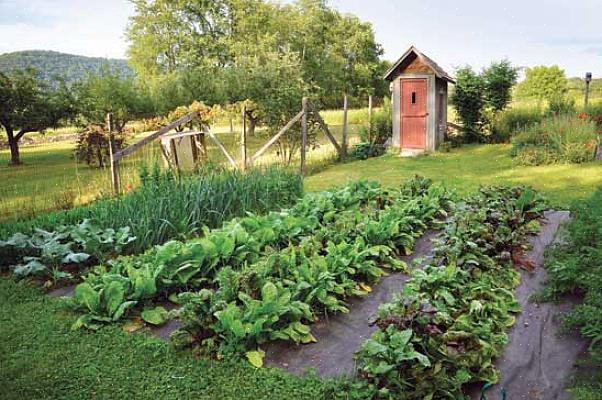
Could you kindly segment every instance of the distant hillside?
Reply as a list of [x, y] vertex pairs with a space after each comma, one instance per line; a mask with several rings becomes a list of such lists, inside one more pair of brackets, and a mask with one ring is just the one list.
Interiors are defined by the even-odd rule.
[[69, 54], [52, 51], [32, 50], [0, 54], [0, 71], [5, 72], [9, 72], [16, 69], [22, 69], [28, 67], [33, 67], [37, 70], [40, 77], [51, 81], [57, 76], [64, 77], [67, 81], [72, 82], [85, 77], [88, 72], [95, 72], [99, 70], [103, 64], [108, 64], [114, 70], [118, 70], [123, 71], [124, 75], [133, 75], [133, 70], [127, 65], [127, 61], [122, 59], [111, 59], [95, 57], [89, 57]]

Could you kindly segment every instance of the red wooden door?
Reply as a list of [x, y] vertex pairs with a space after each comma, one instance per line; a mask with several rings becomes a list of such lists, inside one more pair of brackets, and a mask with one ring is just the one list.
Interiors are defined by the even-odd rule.
[[427, 108], [427, 79], [402, 79], [401, 84], [401, 148], [408, 148], [424, 149], [426, 144]]

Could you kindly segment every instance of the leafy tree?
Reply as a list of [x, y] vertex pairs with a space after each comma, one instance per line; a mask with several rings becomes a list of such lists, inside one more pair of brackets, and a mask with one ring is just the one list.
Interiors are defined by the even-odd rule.
[[568, 86], [568, 81], [566, 77], [565, 72], [556, 65], [550, 66], [538, 66], [526, 69], [526, 79], [518, 85], [518, 93], [522, 96], [529, 97], [533, 97], [539, 100], [544, 100], [549, 101], [553, 99], [565, 96]]
[[119, 71], [113, 71], [104, 66], [98, 74], [89, 74], [86, 79], [79, 84], [78, 91], [79, 110], [85, 124], [102, 124], [106, 119], [107, 113], [112, 113], [114, 126], [117, 132], [122, 133], [126, 123], [132, 120], [145, 117], [151, 115], [154, 111], [152, 100], [147, 90], [137, 83], [133, 77], [122, 77]]
[[44, 132], [47, 128], [56, 126], [61, 120], [73, 117], [75, 113], [74, 100], [69, 87], [62, 81], [57, 88], [53, 88], [38, 79], [35, 69], [30, 68], [25, 70], [17, 70], [9, 75], [0, 73], [0, 124], [6, 132], [11, 153], [11, 165], [21, 164], [18, 141], [27, 133], [34, 132]]
[[485, 104], [484, 95], [485, 91], [484, 89], [485, 85], [482, 77], [473, 70], [470, 66], [460, 68], [456, 72], [456, 84], [451, 97], [451, 102], [455, 109], [463, 125], [465, 138], [468, 141], [477, 141], [483, 117], [483, 108]]
[[228, 54], [224, 37], [229, 29], [228, 10], [230, 1], [220, 0], [189, 2], [185, 0], [133, 0], [135, 14], [131, 17], [127, 32], [127, 36], [131, 44], [128, 50], [129, 59], [136, 70], [141, 76], [145, 77], [201, 66], [224, 65]]
[[517, 70], [508, 60], [493, 62], [479, 74], [474, 71], [468, 66], [457, 70], [457, 81], [451, 97], [451, 101], [464, 127], [464, 140], [469, 142], [490, 140], [493, 124], [498, 114], [506, 108], [512, 99], [512, 89], [517, 79]]
[[508, 60], [504, 60], [497, 62], [493, 62], [488, 68], [483, 71], [482, 76], [484, 84], [484, 97], [487, 104], [492, 109], [494, 113], [500, 112], [506, 108], [512, 99], [512, 87], [516, 84], [518, 75], [517, 70]]
[[[284, 5], [263, 0], [225, 0], [196, 2], [163, 0], [134, 0], [136, 14], [131, 18], [128, 33], [130, 43], [129, 54], [132, 64], [145, 80], [174, 73], [193, 78], [205, 89], [201, 96], [195, 95], [191, 99], [200, 99], [210, 104], [214, 101], [233, 103], [250, 97], [235, 91], [241, 83], [229, 80], [228, 70], [240, 72], [241, 63], [256, 55], [277, 54], [288, 57], [296, 56], [301, 65], [295, 75], [300, 75], [315, 96], [326, 106], [335, 106], [341, 102], [343, 90], [353, 96], [372, 94], [385, 95], [388, 87], [380, 79], [387, 65], [379, 60], [383, 50], [375, 41], [372, 26], [353, 16], [340, 14], [321, 0], [301, 0], [292, 4]], [[380, 93], [373, 93], [375, 86]], [[229, 94], [223, 99], [223, 93]]]

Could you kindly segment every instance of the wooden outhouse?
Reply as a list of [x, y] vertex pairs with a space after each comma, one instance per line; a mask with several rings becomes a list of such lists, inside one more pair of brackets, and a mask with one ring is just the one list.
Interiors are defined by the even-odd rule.
[[399, 148], [402, 155], [413, 155], [428, 151], [436, 150], [437, 146], [444, 140], [447, 132], [447, 109], [448, 83], [454, 83], [452, 77], [448, 74], [431, 59], [412, 46], [403, 55], [387, 72], [385, 78], [390, 84], [392, 103], [393, 127], [392, 146]]

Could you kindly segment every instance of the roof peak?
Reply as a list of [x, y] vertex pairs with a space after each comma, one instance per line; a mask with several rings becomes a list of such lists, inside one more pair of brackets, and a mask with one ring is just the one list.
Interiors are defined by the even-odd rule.
[[454, 83], [454, 79], [445, 71], [434, 61], [419, 50], [415, 45], [411, 45], [406, 51], [393, 65], [386, 73], [384, 77], [387, 80], [392, 80], [392, 77], [404, 61], [413, 53], [423, 62], [430, 68], [432, 69], [436, 76], [449, 82]]

